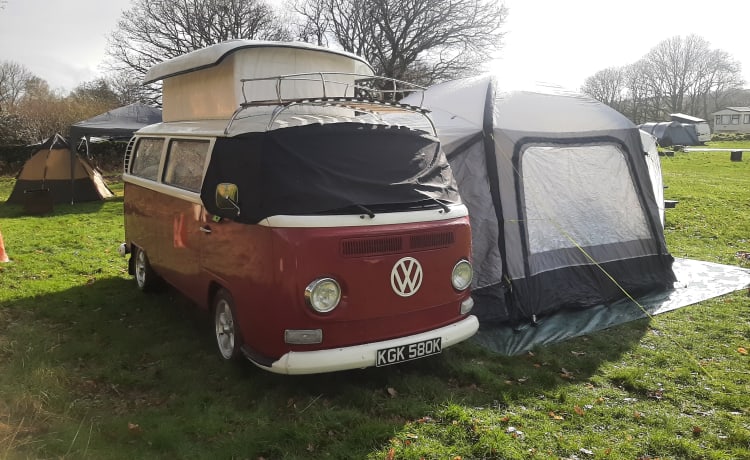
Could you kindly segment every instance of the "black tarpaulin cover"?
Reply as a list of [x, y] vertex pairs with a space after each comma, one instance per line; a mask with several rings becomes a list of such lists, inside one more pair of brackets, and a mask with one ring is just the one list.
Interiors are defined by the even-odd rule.
[[[455, 182], [448, 163], [437, 139], [425, 133], [401, 127], [358, 123], [337, 123], [333, 124], [317, 124], [244, 135], [240, 137], [217, 139], [201, 193], [202, 199], [210, 213], [248, 223], [255, 223], [266, 217], [276, 215], [299, 215], [332, 212], [356, 205], [381, 209], [393, 205], [414, 204], [437, 200], [446, 203], [460, 202]], [[237, 217], [232, 210], [220, 210], [215, 206], [214, 190], [219, 183], [238, 184], [241, 213]]]

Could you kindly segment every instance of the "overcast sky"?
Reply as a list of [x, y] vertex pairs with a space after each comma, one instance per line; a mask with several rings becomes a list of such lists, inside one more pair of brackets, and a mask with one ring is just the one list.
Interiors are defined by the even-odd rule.
[[[636, 0], [613, 2], [602, 0], [505, 0], [510, 14], [504, 28], [507, 33], [504, 47], [493, 69], [519, 78], [553, 83], [574, 90], [580, 88], [585, 78], [604, 68], [632, 64], [662, 40], [678, 35], [697, 34], [709, 41], [712, 47], [726, 51], [742, 64], [746, 87], [750, 87], [750, 0], [725, 0], [715, 3], [706, 1]], [[0, 61], [16, 61], [49, 83], [52, 88], [68, 91], [83, 82], [92, 80], [101, 75], [108, 35], [115, 29], [122, 11], [129, 8], [132, 0], [8, 0], [0, 15]]]

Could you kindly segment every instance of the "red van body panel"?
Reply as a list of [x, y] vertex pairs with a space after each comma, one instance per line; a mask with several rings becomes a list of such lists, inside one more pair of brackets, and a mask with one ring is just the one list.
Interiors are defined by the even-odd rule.
[[[470, 236], [468, 217], [441, 222], [439, 233], [452, 235], [450, 244], [416, 251], [407, 248], [397, 253], [349, 256], [342, 254], [342, 243], [351, 239], [397, 237], [407, 241], [412, 238], [436, 233], [435, 224], [400, 224], [396, 225], [336, 228], [271, 228], [273, 253], [267, 262], [256, 261], [273, 271], [273, 283], [268, 286], [271, 302], [259, 308], [243, 308], [236, 314], [244, 337], [253, 337], [254, 349], [264, 356], [276, 357], [288, 351], [316, 350], [355, 345], [411, 335], [461, 320], [460, 303], [470, 296], [468, 292], [456, 292], [451, 285], [451, 271], [458, 261], [469, 258]], [[304, 292], [309, 282], [322, 277], [332, 277], [341, 284], [342, 300], [333, 312], [322, 314], [314, 311], [305, 303]], [[413, 257], [421, 263], [424, 273], [422, 285], [414, 295], [407, 297], [398, 296], [391, 286], [391, 271], [398, 260], [406, 256]], [[313, 345], [288, 345], [283, 342], [284, 332], [288, 330], [323, 329], [323, 342]], [[241, 282], [231, 288], [239, 305], [249, 300], [258, 288]]]
[[[125, 183], [128, 202], [125, 207], [126, 239], [136, 246], [147, 248], [152, 268], [163, 278], [202, 308], [210, 307], [213, 286], [225, 288], [231, 292], [237, 305], [237, 320], [242, 335], [254, 353], [269, 359], [277, 358], [287, 352], [327, 349], [380, 341], [415, 334], [453, 323], [465, 317], [460, 312], [460, 304], [470, 296], [468, 291], [458, 292], [451, 286], [451, 271], [458, 261], [470, 258], [471, 237], [468, 216], [444, 220], [437, 227], [434, 222], [344, 227], [279, 228], [237, 223], [227, 219], [214, 220], [198, 204], [130, 183]], [[341, 284], [342, 296], [339, 306], [330, 313], [316, 313], [305, 303], [304, 292], [309, 283], [321, 277], [332, 277]], [[419, 261], [423, 269], [423, 280], [416, 294], [406, 297], [397, 295], [391, 285], [391, 270], [402, 257], [412, 257]], [[285, 330], [323, 329], [322, 343], [306, 345], [290, 345], [284, 342]]]

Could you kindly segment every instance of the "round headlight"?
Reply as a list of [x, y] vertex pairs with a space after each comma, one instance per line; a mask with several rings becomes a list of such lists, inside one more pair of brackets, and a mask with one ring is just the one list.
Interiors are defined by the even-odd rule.
[[317, 312], [324, 313], [329, 312], [335, 308], [339, 303], [341, 296], [341, 290], [339, 285], [333, 278], [320, 278], [310, 283], [305, 290], [305, 300], [310, 307]]
[[473, 268], [469, 261], [465, 260], [461, 260], [454, 266], [451, 279], [453, 287], [458, 291], [462, 291], [469, 287], [473, 278]]

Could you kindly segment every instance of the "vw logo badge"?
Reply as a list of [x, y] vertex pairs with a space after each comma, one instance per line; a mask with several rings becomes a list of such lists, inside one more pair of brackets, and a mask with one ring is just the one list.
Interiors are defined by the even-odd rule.
[[422, 267], [418, 261], [411, 257], [404, 257], [396, 262], [391, 271], [391, 285], [394, 292], [401, 297], [407, 297], [411, 296], [417, 292], [421, 285], [423, 277]]

